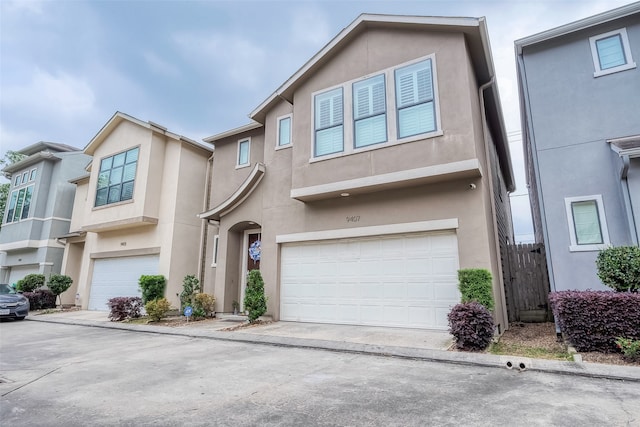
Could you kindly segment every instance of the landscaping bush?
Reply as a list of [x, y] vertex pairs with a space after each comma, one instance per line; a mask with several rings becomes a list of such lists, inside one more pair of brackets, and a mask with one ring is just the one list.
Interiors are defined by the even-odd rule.
[[156, 321], [160, 321], [166, 314], [171, 308], [170, 303], [166, 298], [160, 298], [147, 302], [145, 305], [145, 310], [147, 314], [152, 320]]
[[457, 348], [462, 350], [473, 351], [480, 351], [486, 349], [492, 340], [494, 332], [494, 323], [492, 315], [486, 307], [477, 302], [468, 302], [455, 305], [448, 315], [449, 326], [451, 335], [455, 338]]
[[618, 348], [622, 351], [623, 355], [623, 359], [632, 362], [636, 361], [640, 361], [640, 340], [633, 340], [621, 337], [618, 337], [615, 342]]
[[56, 296], [50, 290], [44, 289], [36, 289], [35, 291], [29, 292], [23, 292], [23, 295], [29, 300], [30, 306], [30, 310], [36, 310], [47, 309], [56, 307]]
[[193, 275], [186, 275], [183, 280], [183, 290], [180, 294], [181, 312], [183, 311], [186, 306], [191, 306], [193, 303], [193, 296], [199, 289], [199, 280]]
[[563, 333], [567, 335], [570, 341], [578, 351], [591, 351], [614, 352], [618, 349], [615, 342], [617, 337], [640, 340], [640, 293], [619, 293], [608, 291], [561, 291], [549, 293], [549, 300], [557, 323]]
[[215, 311], [215, 300], [216, 302], [215, 296], [204, 293], [199, 293], [195, 294], [193, 303], [194, 313], [197, 311], [198, 313], [202, 312], [202, 317], [208, 317], [212, 316]]
[[602, 283], [618, 292], [626, 292], [624, 291], [636, 292], [640, 292], [640, 247], [634, 246], [610, 247], [599, 252], [596, 260], [597, 274]]
[[248, 275], [244, 301], [244, 306], [248, 313], [249, 322], [253, 323], [267, 311], [267, 299], [264, 293], [264, 283], [260, 271], [256, 269], [250, 271]]
[[[71, 285], [73, 281], [70, 277], [66, 275], [52, 274], [49, 279], [47, 285], [50, 291], [57, 297], [61, 295], [64, 292], [68, 290]], [[62, 304], [60, 296], [60, 306]]]
[[121, 321], [130, 318], [137, 318], [141, 316], [142, 300], [140, 297], [116, 297], [109, 299], [107, 304], [110, 310], [109, 318], [112, 321]]
[[33, 292], [44, 285], [46, 279], [43, 274], [29, 274], [22, 279], [17, 282], [16, 287], [17, 291], [28, 292]]
[[142, 294], [142, 303], [145, 304], [150, 301], [165, 297], [164, 296], [164, 293], [166, 285], [166, 278], [162, 275], [142, 275], [139, 280], [139, 286], [141, 290]]
[[458, 271], [458, 278], [459, 282], [458, 286], [462, 296], [461, 302], [463, 303], [476, 301], [485, 307], [491, 312], [494, 308], [494, 302], [492, 288], [492, 277], [490, 272], [485, 269], [462, 269]]

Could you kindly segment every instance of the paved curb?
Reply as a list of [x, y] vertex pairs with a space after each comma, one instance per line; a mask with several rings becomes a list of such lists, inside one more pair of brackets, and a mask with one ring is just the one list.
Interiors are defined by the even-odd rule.
[[158, 326], [127, 324], [76, 319], [63, 319], [44, 316], [28, 316], [27, 320], [39, 322], [52, 323], [120, 330], [226, 341], [299, 348], [316, 349], [339, 352], [391, 357], [465, 365], [512, 369], [522, 372], [530, 371], [627, 381], [640, 382], [640, 368], [625, 366], [537, 359], [515, 356], [501, 356], [482, 353], [456, 352], [405, 347], [377, 345], [336, 341], [277, 336], [199, 329], [181, 329]]

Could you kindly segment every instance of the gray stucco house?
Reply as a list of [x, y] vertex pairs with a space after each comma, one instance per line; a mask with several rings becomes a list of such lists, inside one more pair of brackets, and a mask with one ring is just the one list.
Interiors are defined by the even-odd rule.
[[68, 181], [86, 173], [85, 168], [91, 160], [90, 156], [84, 154], [80, 149], [62, 144], [47, 142], [39, 142], [18, 151], [28, 157], [1, 170], [3, 174], [11, 183], [0, 235], [0, 283], [15, 283], [27, 274], [36, 273], [48, 275], [52, 273], [60, 273], [64, 249], [64, 245], [56, 241], [56, 238], [68, 233], [76, 186]]
[[545, 243], [552, 290], [579, 289], [608, 289], [597, 279], [595, 263], [598, 251], [608, 246], [638, 245], [640, 224], [640, 69], [635, 61], [640, 60], [640, 3], [635, 3], [515, 41], [525, 159], [536, 241]]

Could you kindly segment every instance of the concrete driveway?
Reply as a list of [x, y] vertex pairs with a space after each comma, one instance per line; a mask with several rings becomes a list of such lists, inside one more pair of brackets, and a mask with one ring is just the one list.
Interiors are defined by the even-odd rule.
[[368, 355], [274, 346], [40, 322], [5, 322], [0, 325], [0, 419], [3, 425], [43, 426], [130, 425], [227, 425], [231, 426], [260, 425], [446, 425], [546, 425], [578, 426], [591, 425], [637, 425], [640, 421], [640, 387], [638, 383], [474, 366], [455, 365]]

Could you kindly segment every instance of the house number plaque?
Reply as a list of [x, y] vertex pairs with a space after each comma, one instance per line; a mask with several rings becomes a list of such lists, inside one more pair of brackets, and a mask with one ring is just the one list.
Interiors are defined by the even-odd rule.
[[354, 222], [359, 222], [360, 220], [360, 216], [358, 215], [354, 215], [356, 216], [347, 216], [346, 219], [347, 223]]

